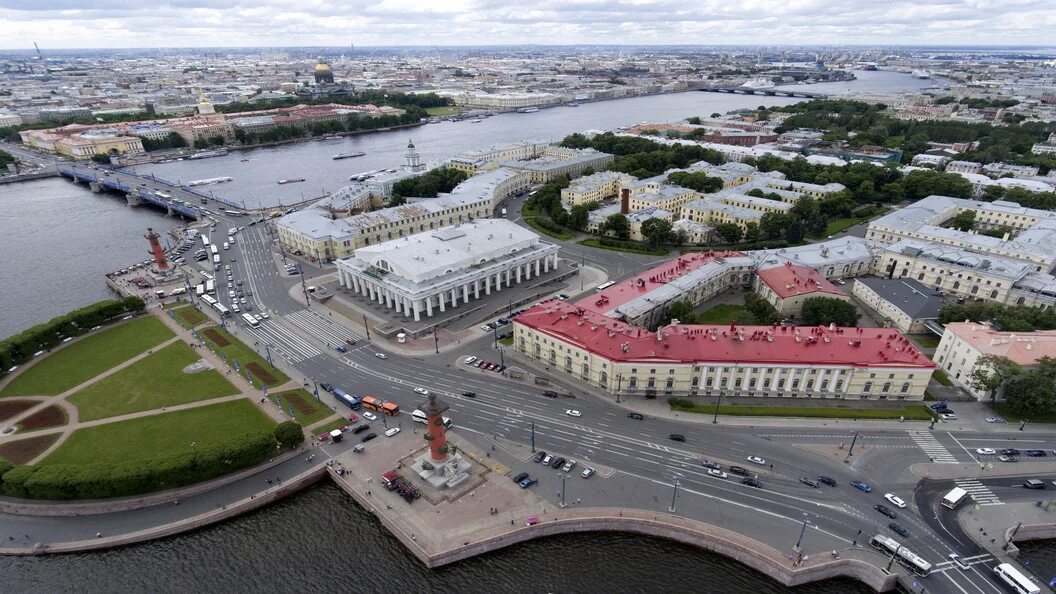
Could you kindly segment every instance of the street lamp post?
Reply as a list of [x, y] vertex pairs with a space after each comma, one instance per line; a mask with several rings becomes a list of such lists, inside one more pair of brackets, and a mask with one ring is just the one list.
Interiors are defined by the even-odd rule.
[[618, 380], [618, 385], [616, 391], [616, 403], [620, 403], [620, 394], [622, 387], [622, 374], [618, 374], [617, 378]]
[[713, 418], [713, 424], [717, 424], [717, 418], [721, 402], [722, 394], [723, 396], [723, 391], [720, 389], [716, 403]]
[[901, 547], [900, 544], [896, 547], [896, 551], [892, 553], [892, 554], [886, 567], [886, 571], [889, 573], [896, 557], [900, 551]]
[[669, 508], [670, 512], [674, 513], [676, 510], [675, 504], [678, 490], [679, 482], [678, 477], [675, 477], [673, 481], [673, 491], [671, 504]]
[[364, 313], [363, 318], [364, 327], [366, 332], [366, 336], [367, 340], [370, 340], [369, 327], [367, 317]]
[[848, 452], [848, 457], [852, 455], [853, 455], [853, 451], [856, 441], [859, 437], [859, 433], [856, 431]]
[[561, 500], [560, 507], [564, 508], [567, 506], [565, 498], [565, 490], [567, 473], [562, 472], [560, 476], [561, 476]]
[[318, 401], [320, 401], [317, 382], [314, 378], [313, 381], [313, 393], [317, 400]]
[[493, 326], [494, 348], [498, 350], [498, 338], [497, 331], [498, 327], [497, 325]]
[[438, 341], [437, 327], [435, 325], [434, 328], [433, 334], [434, 340], [434, 349], [436, 354], [439, 354]]
[[797, 553], [801, 551], [801, 546], [805, 530], [808, 524], [808, 517], [807, 513], [803, 513], [803, 523], [801, 527], [801, 531], [797, 540], [797, 542], [793, 549]]
[[536, 452], [535, 441], [535, 431], [534, 420], [530, 425], [530, 429], [531, 433], [530, 434], [531, 452], [534, 453]]

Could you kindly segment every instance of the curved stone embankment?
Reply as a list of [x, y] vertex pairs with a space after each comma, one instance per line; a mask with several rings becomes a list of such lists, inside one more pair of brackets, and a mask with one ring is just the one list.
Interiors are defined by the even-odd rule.
[[286, 496], [297, 492], [327, 477], [324, 467], [319, 466], [299, 475], [250, 498], [246, 498], [218, 509], [174, 522], [139, 531], [112, 536], [103, 536], [95, 539], [48, 544], [40, 544], [29, 547], [0, 547], [0, 554], [13, 555], [36, 555], [79, 552], [108, 549], [157, 539], [202, 528], [260, 508]]
[[65, 517], [112, 513], [132, 510], [169, 503], [199, 495], [247, 478], [271, 467], [275, 466], [303, 453], [306, 449], [302, 448], [285, 452], [267, 463], [255, 466], [202, 483], [185, 487], [139, 496], [100, 500], [72, 501], [48, 501], [0, 498], [0, 513], [29, 516], [54, 516]]

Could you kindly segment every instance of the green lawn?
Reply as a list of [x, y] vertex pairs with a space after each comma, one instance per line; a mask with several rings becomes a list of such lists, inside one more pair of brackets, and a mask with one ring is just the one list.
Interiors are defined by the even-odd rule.
[[427, 113], [431, 116], [441, 116], [457, 114], [460, 110], [454, 106], [443, 106], [441, 107], [434, 107], [426, 108]]
[[932, 377], [941, 384], [948, 387], [953, 387], [953, 382], [949, 378], [946, 372], [942, 370], [936, 369], [933, 373]]
[[188, 305], [174, 310], [175, 319], [183, 328], [190, 328], [208, 320], [208, 317], [197, 308], [191, 305]]
[[735, 304], [718, 304], [700, 314], [700, 324], [720, 324], [724, 325], [734, 321], [741, 323], [751, 323], [753, 318], [744, 306]]
[[[741, 416], [804, 417], [827, 418], [886, 419], [897, 419], [902, 415], [908, 420], [931, 420], [931, 416], [925, 407], [917, 405], [907, 405], [895, 408], [861, 408], [833, 406], [829, 407], [765, 406], [729, 405], [719, 405], [719, 415]], [[690, 407], [671, 405], [673, 411], [714, 414], [715, 404], [701, 404]]]
[[538, 232], [553, 238], [566, 241], [571, 239], [575, 236], [571, 233], [564, 231], [557, 232], [546, 228], [536, 222], [536, 218], [525, 218], [525, 223]]
[[[224, 353], [229, 363], [236, 359], [239, 363], [241, 376], [245, 377], [245, 370], [247, 365], [254, 364], [271, 376], [262, 378], [259, 373], [252, 373], [252, 382], [255, 387], [260, 388], [262, 379], [269, 386], [277, 386], [287, 382], [289, 378], [275, 367], [271, 366], [263, 356], [259, 355], [251, 348], [237, 339], [225, 330], [214, 325], [197, 330], [204, 335], [207, 344], [218, 353]], [[213, 330], [229, 343], [225, 346], [218, 346], [205, 332]]]
[[498, 342], [503, 345], [512, 346], [513, 342], [513, 338], [512, 336], [508, 336], [499, 339]]
[[182, 342], [176, 342], [122, 370], [71, 395], [68, 400], [78, 408], [80, 421], [87, 421], [236, 394], [239, 390], [218, 371], [209, 370], [191, 374], [183, 373], [183, 368], [199, 359], [200, 355]]
[[320, 402], [309, 392], [302, 388], [276, 393], [269, 393], [269, 399], [274, 402], [277, 396], [280, 400], [282, 412], [288, 416], [290, 407], [292, 407], [295, 421], [304, 427], [309, 426], [335, 414], [331, 408]]
[[1046, 414], [1038, 414], [1025, 416], [1017, 413], [1011, 412], [1007, 405], [1003, 403], [990, 404], [990, 407], [995, 410], [997, 414], [1005, 418], [1010, 423], [1017, 423], [1021, 420], [1027, 420], [1029, 429], [1029, 423], [1056, 423], [1056, 413]]
[[352, 424], [345, 418], [337, 418], [332, 421], [323, 424], [312, 429], [311, 433], [317, 436], [324, 433], [328, 433], [334, 429], [339, 429]]
[[174, 335], [163, 323], [152, 316], [148, 315], [96, 333], [50, 354], [18, 376], [0, 392], [0, 396], [45, 395], [57, 395], [169, 339]]
[[925, 335], [910, 335], [910, 338], [918, 345], [922, 348], [926, 348], [933, 349], [937, 347], [940, 341], [940, 337], [930, 334]]
[[613, 251], [627, 252], [651, 255], [664, 255], [668, 254], [669, 250], [661, 247], [650, 247], [644, 244], [639, 246], [630, 247], [607, 245], [601, 244], [600, 240], [596, 238], [582, 240], [578, 243], [585, 246]]
[[221, 443], [234, 436], [253, 431], [272, 431], [276, 424], [247, 399], [232, 401], [180, 411], [165, 413], [118, 422], [78, 429], [55, 451], [40, 464], [82, 464], [150, 459], [191, 450], [191, 443], [204, 447]]

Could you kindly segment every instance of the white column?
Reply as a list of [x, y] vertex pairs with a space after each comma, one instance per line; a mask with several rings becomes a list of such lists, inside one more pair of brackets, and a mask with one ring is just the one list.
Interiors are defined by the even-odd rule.
[[451, 288], [451, 299], [452, 307], [457, 307], [458, 305], [458, 292], [457, 288], [453, 288], [452, 290]]
[[379, 304], [384, 304], [384, 294], [386, 291], [386, 289], [380, 285], [377, 285], [376, 289], [377, 295], [377, 300]]
[[386, 306], [389, 310], [393, 308], [393, 300], [391, 292], [387, 291], [385, 295]]
[[521, 284], [521, 265], [518, 264], [515, 269], [516, 282]]
[[754, 369], [750, 367], [744, 369], [744, 376], [742, 380], [742, 389], [747, 392], [753, 389], [750, 386], [750, 382], [753, 376]]
[[486, 296], [491, 294], [491, 278], [490, 274], [482, 279], [484, 283], [485, 292]]
[[441, 313], [445, 312], [445, 292], [441, 291], [438, 295], [439, 304], [439, 308]]
[[716, 367], [716, 373], [713, 380], [713, 388], [717, 390], [722, 390], [721, 382], [723, 374], [722, 367]]
[[463, 299], [463, 302], [468, 303], [469, 299], [469, 287], [468, 283], [462, 286]]
[[505, 282], [507, 287], [511, 286], [511, 270], [507, 268], [505, 271]]
[[502, 274], [503, 273], [499, 272], [495, 274], [495, 280], [496, 290], [501, 290], [502, 280]]
[[782, 375], [782, 368], [778, 367], [773, 369], [773, 374], [771, 382], [771, 387], [775, 392], [779, 390], [783, 390], [783, 388], [779, 388], [780, 383]]
[[525, 280], [527, 280], [531, 278], [531, 263], [529, 262], [524, 265], [525, 273]]
[[540, 260], [538, 259], [534, 261], [535, 269], [535, 275], [538, 276], [540, 275]]
[[368, 283], [367, 288], [368, 288], [369, 296], [371, 300], [375, 299], [374, 287], [373, 283]]
[[543, 258], [543, 268], [544, 272], [549, 272], [550, 266], [550, 260], [549, 256], [547, 256]]
[[414, 319], [416, 322], [420, 321], [420, 300], [415, 299], [413, 303], [413, 311]]
[[428, 296], [425, 300], [427, 314], [428, 318], [433, 316], [432, 300], [432, 296]]
[[478, 299], [479, 301], [480, 295], [480, 291], [479, 280], [475, 280], [473, 283], [474, 291], [474, 299]]
[[351, 276], [351, 279], [353, 284], [353, 288], [355, 292], [359, 292], [360, 288], [360, 282], [359, 278], [355, 276]]

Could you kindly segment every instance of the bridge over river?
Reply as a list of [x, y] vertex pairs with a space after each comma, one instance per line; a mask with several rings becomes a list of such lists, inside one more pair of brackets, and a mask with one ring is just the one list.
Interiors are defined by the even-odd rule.
[[772, 87], [768, 88], [752, 88], [740, 86], [732, 87], [729, 86], [725, 87], [712, 87], [697, 89], [703, 92], [722, 93], [752, 95], [761, 95], [816, 99], [823, 99], [828, 98], [827, 94]]
[[145, 176], [116, 170], [98, 169], [84, 164], [64, 163], [57, 166], [59, 175], [69, 178], [76, 182], [86, 182], [95, 193], [110, 190], [123, 193], [129, 205], [149, 204], [163, 208], [170, 215], [178, 215], [194, 220], [202, 218], [201, 205], [207, 204], [207, 200], [216, 200], [228, 204], [217, 197], [194, 188], [186, 187], [153, 175]]

